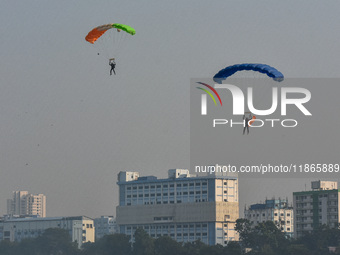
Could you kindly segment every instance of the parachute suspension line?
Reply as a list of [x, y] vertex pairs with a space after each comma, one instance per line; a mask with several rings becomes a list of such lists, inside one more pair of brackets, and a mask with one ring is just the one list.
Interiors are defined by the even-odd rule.
[[120, 46], [123, 52], [124, 52], [124, 48], [126, 47], [126, 42], [125, 44], [127, 36], [132, 36], [129, 34], [125, 33], [124, 32], [120, 38], [119, 46], [120, 45], [122, 46]]
[[[114, 42], [116, 46], [115, 52], [113, 53], [117, 56], [120, 56], [121, 52], [124, 52], [124, 49], [126, 45], [125, 43], [127, 35], [128, 37], [129, 35], [123, 31], [121, 31], [116, 37]], [[119, 52], [118, 50], [119, 48]]]
[[[115, 58], [120, 55], [120, 52], [123, 51], [124, 44], [123, 43], [126, 37], [126, 32], [119, 29], [113, 28], [113, 30], [111, 34], [112, 38], [111, 42], [113, 46], [113, 52], [109, 53], [112, 55], [114, 55]], [[120, 30], [120, 32], [117, 31]], [[118, 50], [119, 48], [119, 52]]]

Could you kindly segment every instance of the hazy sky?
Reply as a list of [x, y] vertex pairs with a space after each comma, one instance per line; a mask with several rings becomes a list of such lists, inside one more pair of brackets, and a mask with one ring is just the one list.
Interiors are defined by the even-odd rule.
[[[117, 175], [118, 171], [139, 170], [142, 175], [155, 175], [166, 178], [168, 168], [189, 168], [189, 94], [190, 78], [210, 78], [221, 68], [233, 64], [247, 62], [265, 63], [276, 67], [287, 77], [339, 77], [340, 63], [340, 1], [268, 1], [201, 1], [197, 0], [147, 1], [91, 1], [1, 0], [0, 7], [0, 131], [0, 214], [6, 213], [6, 201], [14, 190], [27, 190], [32, 193], [44, 193], [47, 197], [47, 216], [84, 215], [92, 217], [115, 214], [115, 207], [118, 200]], [[136, 35], [127, 39], [117, 61], [116, 76], [109, 76], [108, 60], [97, 55], [97, 50], [83, 39], [93, 27], [108, 23], [121, 23], [133, 26], [136, 30]], [[275, 183], [259, 189], [253, 196], [242, 197], [246, 188], [241, 193], [241, 202], [258, 202], [258, 198], [273, 195], [270, 189]], [[292, 189], [303, 189], [305, 181], [309, 187], [309, 180], [300, 179], [290, 183]], [[254, 187], [258, 187], [259, 180], [254, 180]]]

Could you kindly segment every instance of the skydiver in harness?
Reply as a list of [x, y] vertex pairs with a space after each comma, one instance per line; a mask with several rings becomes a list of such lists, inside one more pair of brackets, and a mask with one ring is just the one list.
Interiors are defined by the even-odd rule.
[[111, 58], [109, 61], [109, 65], [111, 66], [110, 75], [112, 75], [112, 71], [116, 76], [115, 70], [116, 62], [115, 64], [114, 58]]
[[246, 128], [247, 130], [247, 134], [249, 134], [249, 120], [250, 122], [253, 118], [251, 114], [252, 113], [248, 113], [247, 117], [244, 113], [243, 118], [244, 121], [245, 119], [245, 125], [243, 131], [243, 135], [245, 134]]

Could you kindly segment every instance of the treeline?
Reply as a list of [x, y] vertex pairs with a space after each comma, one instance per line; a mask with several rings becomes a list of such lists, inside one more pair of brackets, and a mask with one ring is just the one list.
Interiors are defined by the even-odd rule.
[[[240, 243], [244, 249], [249, 248], [250, 252], [246, 255], [317, 255], [340, 254], [340, 228], [332, 229], [325, 226], [320, 226], [320, 228], [298, 239], [289, 238], [282, 232], [279, 229], [271, 220], [257, 225], [256, 227], [252, 227], [250, 221], [245, 219], [238, 219], [235, 228], [239, 235]], [[333, 252], [329, 251], [329, 247], [335, 247], [337, 251]]]
[[0, 255], [43, 255], [47, 254], [51, 255], [58, 254], [80, 254], [79, 252], [77, 243], [72, 242], [71, 238], [67, 230], [61, 229], [56, 228], [46, 229], [42, 235], [36, 238], [31, 238], [25, 239], [20, 242], [0, 241]]
[[48, 229], [39, 237], [32, 239], [26, 239], [20, 242], [10, 242], [4, 241], [0, 242], [0, 254], [5, 255], [107, 255], [203, 255], [239, 255], [243, 254], [252, 255], [313, 255], [340, 254], [340, 248], [334, 253], [330, 253], [328, 247], [340, 247], [340, 230], [323, 227], [297, 240], [288, 238], [270, 221], [260, 224], [253, 228], [248, 220], [242, 219], [237, 220], [236, 229], [239, 233], [240, 237], [240, 242], [234, 242], [230, 241], [226, 246], [219, 245], [209, 246], [199, 241], [191, 243], [178, 243], [169, 237], [165, 236], [153, 239], [141, 228], [137, 229], [135, 233], [135, 242], [132, 247], [128, 236], [120, 234], [107, 235], [93, 243], [85, 243], [80, 250], [77, 244], [71, 241], [71, 237], [67, 231], [62, 229]]

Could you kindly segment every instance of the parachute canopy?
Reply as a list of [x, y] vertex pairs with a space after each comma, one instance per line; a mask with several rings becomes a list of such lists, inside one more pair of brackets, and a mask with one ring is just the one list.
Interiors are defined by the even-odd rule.
[[227, 67], [221, 70], [213, 77], [214, 81], [218, 83], [222, 83], [222, 81], [226, 79], [230, 76], [239, 71], [246, 71], [244, 70], [259, 72], [265, 74], [270, 77], [274, 80], [280, 82], [284, 80], [284, 78], [283, 74], [276, 69], [268, 65], [255, 63], [256, 64], [249, 63], [246, 63], [242, 64], [238, 64], [230, 66]]
[[99, 38], [108, 30], [113, 28], [117, 29], [118, 32], [122, 31], [121, 30], [132, 35], [133, 35], [136, 33], [135, 29], [127, 25], [115, 23], [111, 23], [113, 24], [108, 24], [99, 26], [90, 31], [88, 34], [84, 39], [92, 44]]

